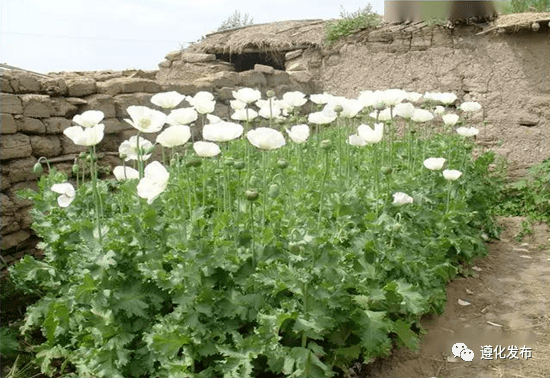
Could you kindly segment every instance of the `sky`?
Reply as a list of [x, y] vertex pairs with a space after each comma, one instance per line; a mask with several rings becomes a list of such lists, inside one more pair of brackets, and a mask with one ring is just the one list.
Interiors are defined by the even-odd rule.
[[[215, 30], [235, 11], [249, 14], [255, 24], [288, 20], [311, 19], [338, 19], [342, 7], [350, 13], [367, 6], [368, 2], [357, 0], [344, 0], [340, 3], [329, 0], [308, 1], [304, 0], [280, 0], [264, 2], [256, 0], [33, 0], [0, 0], [0, 62], [41, 73], [66, 71], [117, 70], [131, 69], [154, 70], [168, 52], [176, 50], [198, 40], [204, 35]], [[376, 13], [383, 14], [384, 0], [372, 0], [370, 4]]]

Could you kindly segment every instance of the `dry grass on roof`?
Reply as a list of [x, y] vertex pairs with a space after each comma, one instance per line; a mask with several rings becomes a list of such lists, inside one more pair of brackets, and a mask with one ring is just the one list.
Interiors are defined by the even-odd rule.
[[550, 12], [527, 12], [525, 13], [519, 13], [500, 15], [493, 23], [493, 27], [504, 28], [529, 28], [533, 22], [539, 22], [550, 21]]
[[325, 21], [321, 20], [299, 20], [297, 21], [287, 21], [264, 24], [254, 25], [217, 32], [207, 35], [204, 40], [190, 47], [188, 51], [210, 53], [227, 53], [234, 54], [243, 52], [247, 50], [253, 50], [265, 52], [274, 51], [288, 51], [299, 48], [316, 47], [322, 47], [325, 36], [324, 27]]

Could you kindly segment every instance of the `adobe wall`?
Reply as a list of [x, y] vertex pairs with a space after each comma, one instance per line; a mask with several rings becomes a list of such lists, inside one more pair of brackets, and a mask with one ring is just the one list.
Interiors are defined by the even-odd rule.
[[[124, 119], [128, 117], [126, 108], [131, 105], [141, 105], [154, 107], [149, 100], [154, 94], [172, 90], [191, 96], [200, 91], [211, 91], [218, 101], [214, 114], [224, 118], [230, 118], [229, 102], [232, 98], [232, 91], [241, 87], [255, 87], [265, 93], [268, 89], [273, 89], [279, 94], [293, 90], [309, 91], [308, 86], [295, 80], [287, 73], [268, 66], [256, 65], [254, 70], [235, 72], [231, 64], [217, 60], [215, 56], [208, 54], [187, 54], [183, 57], [182, 52], [174, 52], [167, 55], [165, 62], [159, 64], [160, 71], [129, 70], [120, 72], [68, 72], [53, 74], [47, 79], [32, 74], [5, 70], [0, 78], [1, 87], [0, 100], [1, 113], [0, 130], [0, 156], [1, 186], [0, 199], [1, 227], [0, 231], [2, 256], [6, 264], [22, 256], [32, 243], [31, 219], [28, 212], [32, 203], [17, 198], [16, 191], [23, 188], [35, 188], [39, 176], [33, 172], [33, 166], [42, 155], [49, 159], [54, 166], [70, 175], [74, 160], [85, 147], [77, 146], [63, 134], [63, 130], [71, 126], [73, 116], [88, 110], [99, 110], [105, 113], [105, 137], [97, 147], [100, 154], [100, 165], [115, 166], [119, 164], [118, 147], [122, 141], [137, 133]], [[154, 142], [157, 134], [142, 135]], [[171, 69], [172, 64], [178, 70]]]
[[439, 26], [421, 27], [398, 25], [369, 32], [364, 31], [329, 49], [317, 52], [297, 63], [306, 67], [323, 85], [324, 90], [330, 93], [354, 97], [364, 90], [396, 88], [420, 92], [453, 92], [458, 95], [457, 105], [464, 101], [478, 101], [484, 108], [472, 121], [481, 130], [476, 141], [509, 159], [509, 177], [514, 178], [525, 174], [526, 168], [550, 158], [550, 35], [547, 23], [536, 32], [531, 30], [507, 33], [476, 35], [481, 30], [474, 26], [449, 29]]

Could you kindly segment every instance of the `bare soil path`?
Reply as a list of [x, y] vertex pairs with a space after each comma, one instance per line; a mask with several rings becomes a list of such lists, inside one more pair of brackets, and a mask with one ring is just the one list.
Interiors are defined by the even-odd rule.
[[[514, 237], [521, 229], [522, 217], [501, 218], [499, 222], [504, 228], [499, 240], [489, 243], [489, 256], [474, 262], [471, 276], [457, 278], [448, 284], [446, 311], [440, 316], [429, 316], [421, 320], [427, 331], [421, 342], [421, 347], [418, 353], [403, 349], [398, 350], [389, 357], [375, 362], [362, 372], [358, 372], [357, 377], [372, 378], [550, 378], [550, 250], [549, 227], [541, 223], [533, 225], [533, 233], [526, 236], [519, 242]], [[474, 352], [474, 359], [469, 363], [453, 356], [452, 347], [456, 343], [464, 343]], [[483, 346], [504, 347], [503, 357], [497, 358], [496, 354], [482, 353]], [[520, 351], [524, 346], [531, 351], [532, 357], [521, 356]], [[519, 348], [517, 359], [509, 358], [510, 349]]]

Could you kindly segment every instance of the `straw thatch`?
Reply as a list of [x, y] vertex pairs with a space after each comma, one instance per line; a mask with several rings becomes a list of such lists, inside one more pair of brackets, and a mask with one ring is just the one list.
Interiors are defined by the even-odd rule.
[[480, 35], [495, 31], [517, 32], [521, 30], [526, 30], [531, 29], [533, 23], [537, 23], [541, 24], [550, 22], [550, 12], [541, 12], [537, 13], [533, 12], [528, 12], [522, 13], [501, 15], [493, 22], [491, 27], [477, 34]]
[[296, 20], [270, 23], [266, 24], [253, 25], [216, 32], [206, 35], [204, 40], [196, 44], [189, 47], [187, 51], [192, 52], [216, 54], [237, 54], [249, 52], [283, 52], [303, 48], [319, 48], [323, 46], [324, 38], [324, 27], [325, 21], [321, 20]]

